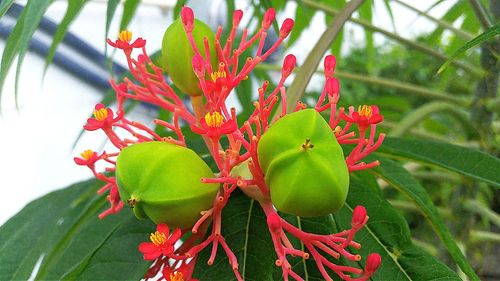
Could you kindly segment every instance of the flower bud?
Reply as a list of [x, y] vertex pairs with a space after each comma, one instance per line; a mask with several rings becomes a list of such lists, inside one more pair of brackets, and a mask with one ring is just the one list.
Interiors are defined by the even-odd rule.
[[290, 33], [292, 30], [294, 25], [294, 21], [292, 19], [288, 18], [286, 18], [281, 27], [279, 32], [279, 36], [282, 38], [286, 38]]
[[335, 78], [327, 78], [326, 81], [325, 85], [325, 89], [329, 97], [334, 97], [332, 98], [338, 99], [340, 87], [339, 81]]
[[288, 77], [293, 71], [295, 67], [296, 63], [296, 57], [292, 54], [288, 54], [285, 58], [283, 63], [282, 72], [283, 77]]
[[336, 66], [336, 59], [334, 55], [328, 55], [325, 57], [324, 64], [324, 71], [325, 77], [331, 78], [332, 76], [333, 78], [335, 68]]
[[371, 253], [367, 258], [365, 269], [365, 272], [370, 273], [370, 274], [373, 273], [377, 270], [381, 263], [381, 257], [380, 255], [376, 253]]
[[194, 15], [193, 11], [190, 7], [184, 6], [181, 11], [181, 17], [184, 28], [186, 32], [190, 32], [193, 30], [194, 20]]
[[265, 29], [269, 28], [272, 24], [275, 18], [276, 13], [274, 8], [269, 8], [265, 13], [263, 17], [262, 26]]
[[233, 13], [233, 26], [238, 26], [240, 23], [243, 15], [243, 11], [241, 10], [235, 10]]
[[364, 222], [367, 216], [367, 214], [366, 209], [362, 206], [356, 206], [354, 210], [353, 209], [352, 220], [352, 228], [359, 228]]
[[203, 58], [199, 55], [194, 55], [192, 59], [192, 61], [193, 69], [198, 78], [204, 78], [205, 72], [204, 66], [204, 62]]

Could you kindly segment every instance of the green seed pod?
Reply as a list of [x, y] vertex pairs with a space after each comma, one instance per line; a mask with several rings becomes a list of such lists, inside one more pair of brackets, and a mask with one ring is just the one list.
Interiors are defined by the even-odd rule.
[[349, 182], [349, 175], [347, 166], [344, 158], [343, 151], [330, 127], [320, 114], [315, 109], [306, 109], [285, 116], [272, 125], [259, 141], [258, 148], [258, 158], [265, 175], [265, 180], [270, 189], [272, 202], [277, 209], [283, 212], [299, 216], [308, 217], [325, 215], [335, 212], [343, 206], [348, 192]]
[[[179, 89], [186, 94], [192, 96], [197, 96], [203, 93], [199, 85], [199, 80], [194, 73], [192, 63], [192, 58], [194, 54], [183, 27], [181, 19], [177, 19], [166, 29], [162, 42], [162, 66], [168, 73], [170, 78]], [[194, 19], [194, 28], [192, 32], [195, 43], [201, 54], [205, 55], [204, 38], [206, 37], [209, 43], [211, 64], [215, 71], [217, 68], [217, 59], [214, 44], [214, 34], [210, 28], [200, 20]]]
[[210, 209], [219, 188], [219, 184], [206, 184], [201, 182], [201, 178], [213, 178], [214, 174], [205, 162], [193, 151], [187, 148], [165, 142], [144, 142], [124, 148], [119, 155], [116, 165], [116, 176], [120, 197], [133, 208], [134, 212], [138, 218], [150, 218], [155, 224], [165, 223], [172, 228], [185, 228], [193, 226], [200, 216], [200, 211]]

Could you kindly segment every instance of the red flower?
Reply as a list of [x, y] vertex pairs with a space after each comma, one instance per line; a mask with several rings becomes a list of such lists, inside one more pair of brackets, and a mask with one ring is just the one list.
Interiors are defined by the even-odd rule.
[[205, 135], [212, 138], [217, 138], [224, 134], [228, 134], [233, 132], [238, 129], [237, 123], [234, 118], [225, 121], [223, 115], [216, 111], [212, 113], [207, 113], [204, 118], [200, 119], [201, 128], [196, 126], [191, 126], [192, 131], [196, 133]]
[[365, 105], [357, 107], [359, 111], [353, 112], [351, 116], [343, 115], [344, 119], [348, 122], [357, 123], [361, 131], [362, 130], [366, 130], [370, 125], [379, 123], [383, 121], [383, 115], [379, 114], [379, 110], [377, 106], [374, 105], [370, 106]]
[[87, 119], [87, 123], [84, 127], [85, 130], [92, 131], [103, 128], [104, 127], [111, 127], [111, 126], [116, 120], [113, 119], [113, 112], [111, 109], [107, 108], [102, 104], [97, 104], [94, 111], [93, 112], [94, 118], [89, 118]]
[[177, 269], [176, 270], [172, 270], [169, 266], [165, 266], [162, 272], [163, 276], [164, 277], [166, 281], [198, 281], [198, 279], [187, 279], [187, 276], [189, 276], [189, 273], [194, 265], [192, 262], [188, 263], [189, 264], [184, 263]]
[[74, 157], [74, 160], [77, 165], [86, 166], [92, 167], [99, 158], [98, 154], [95, 152], [89, 149], [87, 150], [86, 150], [80, 154], [82, 158]]
[[226, 72], [222, 70], [218, 71], [215, 71], [210, 74], [211, 78], [211, 80], [207, 80], [205, 81], [207, 89], [208, 92], [213, 93], [220, 93], [223, 89], [224, 88], [229, 88], [229, 81], [227, 78]]
[[174, 245], [181, 236], [181, 230], [177, 229], [169, 236], [169, 227], [165, 224], [158, 224], [156, 231], [157, 232], [151, 233], [150, 238], [151, 242], [144, 242], [139, 245], [139, 249], [144, 255], [144, 260], [154, 260], [162, 255], [167, 256], [171, 255], [174, 251]]
[[128, 55], [131, 53], [132, 49], [136, 48], [140, 48], [144, 47], [146, 42], [145, 40], [141, 38], [137, 38], [133, 43], [130, 43], [132, 38], [132, 32], [125, 30], [124, 30], [119, 33], [118, 39], [114, 42], [109, 39], [107, 39], [107, 43], [113, 47], [124, 50]]

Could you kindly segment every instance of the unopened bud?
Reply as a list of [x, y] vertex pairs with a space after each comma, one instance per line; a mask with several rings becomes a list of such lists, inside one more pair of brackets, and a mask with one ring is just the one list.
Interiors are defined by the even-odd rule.
[[269, 8], [265, 13], [263, 17], [262, 26], [265, 29], [269, 28], [274, 20], [275, 18], [276, 13], [274, 8]]
[[192, 9], [186, 6], [184, 6], [181, 11], [181, 19], [184, 26], [184, 28], [186, 32], [190, 32], [193, 30], [194, 18], [194, 14]]
[[376, 253], [371, 253], [367, 258], [365, 269], [365, 272], [370, 273], [370, 274], [373, 273], [377, 270], [381, 263], [381, 257], [380, 255]]
[[282, 72], [283, 77], [287, 77], [292, 73], [294, 68], [296, 64], [296, 57], [292, 54], [288, 54], [285, 58], [283, 63]]
[[324, 64], [324, 69], [325, 77], [333, 77], [335, 68], [336, 66], [336, 57], [333, 55], [328, 55], [325, 57]]
[[267, 216], [267, 223], [270, 230], [275, 233], [280, 230], [281, 230], [281, 219], [279, 215], [277, 213], [273, 212]]
[[286, 38], [290, 33], [292, 30], [294, 25], [294, 21], [290, 18], [286, 18], [281, 27], [279, 32], [279, 36], [282, 38]]
[[201, 78], [205, 76], [204, 62], [203, 58], [199, 55], [194, 55], [192, 59], [192, 63], [193, 69], [197, 77]]
[[241, 20], [243, 15], [243, 11], [241, 10], [235, 10], [233, 14], [233, 26], [238, 26]]
[[352, 227], [355, 228], [356, 228], [362, 225], [364, 222], [367, 216], [367, 214], [366, 209], [362, 206], [356, 206], [353, 212], [352, 217]]
[[325, 89], [329, 97], [338, 97], [338, 95], [340, 88], [339, 81], [335, 78], [327, 78], [325, 85]]

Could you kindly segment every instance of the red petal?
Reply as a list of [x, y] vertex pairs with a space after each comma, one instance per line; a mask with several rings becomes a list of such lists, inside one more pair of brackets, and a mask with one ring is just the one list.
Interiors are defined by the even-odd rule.
[[156, 252], [152, 253], [144, 254], [144, 259], [147, 260], [154, 260], [161, 256], [162, 254], [160, 250], [159, 250]]
[[83, 165], [81, 166], [87, 165], [87, 161], [83, 159], [75, 157], [74, 158], [74, 162], [78, 165]]
[[140, 244], [138, 248], [140, 249], [138, 250], [145, 254], [153, 253], [158, 251], [159, 253], [159, 247], [154, 244], [150, 242], [144, 242]]
[[174, 244], [181, 236], [182, 234], [180, 229], [176, 229], [168, 239], [168, 243], [170, 244]]
[[161, 253], [166, 256], [167, 256], [173, 253], [174, 251], [174, 247], [171, 245], [167, 246], [163, 246], [161, 249]]
[[168, 238], [169, 233], [169, 229], [167, 225], [165, 224], [158, 224], [156, 230], [160, 232], [165, 234]]

